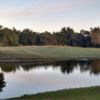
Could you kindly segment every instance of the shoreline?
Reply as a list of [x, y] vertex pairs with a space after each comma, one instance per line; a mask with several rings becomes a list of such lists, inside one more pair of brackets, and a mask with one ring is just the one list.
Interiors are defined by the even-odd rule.
[[2, 100], [100, 100], [100, 95], [99, 94], [100, 90], [100, 86], [95, 86], [93, 87], [86, 87], [71, 89], [66, 89], [54, 91], [49, 92], [39, 93], [31, 95], [26, 95], [19, 97], [4, 99]]
[[95, 60], [93, 59], [97, 60], [100, 60], [100, 58], [74, 58], [60, 59], [29, 59], [31, 58], [24, 59], [16, 58], [18, 59], [12, 58], [7, 58], [9, 59], [4, 58], [6, 59], [2, 58], [4, 59], [0, 58], [0, 63], [19, 63], [28, 62], [26, 63], [30, 62], [28, 63], [33, 62], [42, 62], [40, 63], [45, 62], [50, 62], [63, 61], [70, 61], [70, 60], [74, 61], [78, 61], [91, 60]]

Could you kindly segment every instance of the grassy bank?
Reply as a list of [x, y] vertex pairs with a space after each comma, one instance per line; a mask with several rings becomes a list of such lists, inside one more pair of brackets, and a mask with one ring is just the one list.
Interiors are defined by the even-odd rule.
[[19, 97], [21, 98], [11, 99], [8, 100], [100, 100], [100, 87], [92, 87], [90, 88], [85, 88], [77, 89], [63, 90], [58, 91], [54, 92], [42, 93], [34, 95]]
[[100, 49], [98, 48], [83, 48], [75, 47], [59, 46], [44, 46], [36, 47], [38, 46], [34, 47], [34, 46], [29, 47], [25, 46], [27, 47], [0, 47], [0, 60], [3, 59], [15, 59], [15, 60], [20, 58], [21, 59], [29, 58], [32, 59], [39, 59], [37, 60], [42, 59], [42, 60], [45, 59], [47, 60], [52, 59], [60, 60], [69, 59], [85, 58], [93, 58], [91, 59], [95, 58], [99, 59], [100, 57]]

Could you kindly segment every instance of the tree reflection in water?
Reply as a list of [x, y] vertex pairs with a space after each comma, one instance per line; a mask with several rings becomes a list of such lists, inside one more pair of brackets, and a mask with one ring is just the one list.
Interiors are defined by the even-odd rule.
[[92, 61], [91, 64], [92, 68], [91, 66], [91, 74], [94, 73], [95, 75], [99, 75], [100, 73], [100, 60], [94, 60], [96, 61]]
[[60, 67], [60, 71], [64, 74], [68, 74], [73, 72], [75, 70], [73, 69], [79, 68], [80, 70], [80, 72], [90, 71], [90, 74], [98, 75], [100, 72], [100, 60], [79, 60], [81, 61], [77, 60], [79, 61], [75, 60], [74, 61], [72, 60], [68, 60], [66, 61], [56, 61], [42, 62], [38, 62], [24, 63], [9, 63], [3, 64], [5, 63], [0, 63], [0, 67], [1, 71], [6, 73], [15, 72], [21, 68], [25, 71], [31, 71], [33, 69], [44, 67], [46, 69], [52, 66], [54, 68]]
[[6, 82], [4, 80], [4, 74], [2, 73], [0, 73], [0, 92], [2, 92], [4, 87], [6, 86]]

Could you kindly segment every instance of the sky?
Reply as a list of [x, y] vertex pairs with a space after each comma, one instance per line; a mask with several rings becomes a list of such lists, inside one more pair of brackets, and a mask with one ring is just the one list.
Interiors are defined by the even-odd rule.
[[20, 30], [22, 30], [25, 28], [29, 28], [37, 32], [49, 31], [52, 32], [58, 31], [63, 27], [69, 27], [73, 28], [77, 32], [83, 29], [89, 30], [91, 26], [92, 27], [99, 26], [100, 24], [100, 0], [0, 0], [0, 25], [4, 25], [2, 26], [11, 28], [14, 27]]

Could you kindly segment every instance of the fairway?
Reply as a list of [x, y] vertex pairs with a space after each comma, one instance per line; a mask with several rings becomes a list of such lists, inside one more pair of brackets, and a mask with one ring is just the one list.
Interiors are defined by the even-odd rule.
[[5, 60], [16, 59], [14, 60], [19, 59], [21, 60], [26, 59], [41, 60], [60, 60], [75, 59], [82, 59], [86, 58], [91, 59], [99, 59], [100, 57], [100, 49], [98, 48], [85, 48], [75, 47], [59, 46], [25, 46], [21, 47], [0, 47], [0, 60]]

